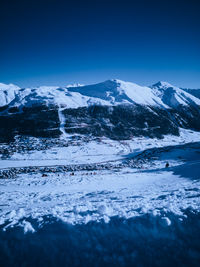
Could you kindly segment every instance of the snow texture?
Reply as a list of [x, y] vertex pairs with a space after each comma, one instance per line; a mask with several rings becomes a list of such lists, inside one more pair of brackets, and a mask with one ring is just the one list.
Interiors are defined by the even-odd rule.
[[[19, 174], [15, 179], [0, 179], [0, 192], [1, 213], [0, 225], [4, 225], [5, 230], [10, 227], [16, 225], [23, 227], [25, 232], [29, 231], [34, 233], [34, 227], [23, 221], [30, 217], [39, 221], [45, 216], [50, 215], [63, 221], [72, 224], [86, 224], [91, 221], [98, 221], [103, 220], [108, 223], [110, 219], [116, 216], [127, 219], [147, 213], [156, 214], [160, 214], [163, 212], [169, 212], [183, 217], [183, 211], [189, 208], [199, 212], [200, 205], [200, 187], [199, 174], [200, 162], [199, 147], [200, 137], [198, 133], [184, 130], [182, 130], [181, 136], [175, 140], [170, 136], [166, 136], [164, 140], [142, 138], [128, 143], [123, 143], [106, 140], [96, 146], [94, 142], [81, 148], [73, 147], [67, 149], [76, 152], [74, 158], [72, 157], [70, 162], [69, 152], [65, 152], [66, 160], [55, 159], [58, 157], [63, 157], [64, 150], [59, 149], [53, 151], [58, 154], [53, 156], [51, 150], [46, 150], [46, 156], [53, 158], [42, 162], [42, 165], [51, 166], [61, 164], [80, 164], [80, 162], [88, 163], [88, 161], [101, 165], [102, 160], [107, 161], [115, 159], [119, 162], [125, 159], [130, 160], [134, 159], [139, 162], [140, 156], [145, 160], [139, 168], [135, 167], [134, 168], [126, 167], [116, 170], [114, 168], [91, 171], [84, 170], [72, 172], [49, 172], [44, 178], [40, 172], [36, 173]], [[20, 161], [13, 159], [21, 156], [15, 155], [11, 160], [1, 160], [1, 168], [7, 168], [15, 166], [34, 166], [41, 165], [41, 155], [32, 153], [32, 160], [24, 160], [27, 155], [23, 155], [24, 159]], [[167, 227], [171, 225], [170, 219], [162, 217], [161, 221], [162, 225]], [[104, 154], [97, 156], [97, 151], [103, 151]], [[167, 170], [165, 164], [168, 160], [170, 166]], [[183, 147], [183, 144], [186, 140], [191, 142]], [[79, 156], [78, 151], [82, 151]]]
[[72, 108], [82, 107], [96, 104], [101, 105], [137, 104], [152, 106], [158, 106], [164, 108], [173, 108], [179, 105], [200, 105], [200, 100], [194, 96], [180, 88], [171, 85], [165, 82], [159, 82], [150, 87], [144, 86], [140, 86], [134, 83], [113, 79], [115, 80], [110, 80], [100, 83], [86, 86], [77, 84], [67, 86], [62, 88], [58, 86], [42, 86], [35, 88], [28, 88], [20, 89], [19, 87], [12, 84], [7, 85], [5, 84], [0, 84], [0, 106], [4, 106], [10, 104], [14, 106], [26, 105], [30, 106], [36, 104], [53, 104], [58, 106], [62, 105], [63, 107]]

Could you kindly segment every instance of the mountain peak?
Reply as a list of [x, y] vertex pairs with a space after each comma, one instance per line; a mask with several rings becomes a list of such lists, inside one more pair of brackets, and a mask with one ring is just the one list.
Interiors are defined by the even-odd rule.
[[19, 87], [18, 86], [11, 83], [9, 84], [0, 83], [0, 90], [9, 90], [10, 89], [14, 90], [18, 90], [21, 88]]
[[160, 81], [158, 82], [152, 85], [154, 86], [151, 87], [162, 88], [172, 88], [176, 87], [174, 86], [169, 83], [165, 81]]
[[111, 105], [128, 104], [132, 104], [152, 106], [159, 106], [164, 108], [175, 107], [182, 105], [191, 105], [195, 104], [200, 106], [200, 100], [194, 96], [179, 88], [174, 86], [167, 82], [161, 81], [158, 82], [152, 86], [141, 86], [131, 82], [128, 82], [117, 79], [111, 79], [103, 82], [86, 86], [78, 84], [63, 87], [49, 86], [43, 86], [31, 88], [25, 88], [20, 90], [18, 86], [11, 84], [8, 85], [0, 83], [0, 106], [8, 105], [12, 101], [12, 105], [32, 105], [32, 103], [43, 103], [47, 104], [49, 103], [57, 105], [64, 105], [68, 107], [75, 108], [82, 106], [86, 106], [94, 104]]
[[110, 81], [117, 83], [126, 83], [126, 82], [119, 79], [115, 79], [117, 78], [113, 79], [107, 80]]
[[79, 87], [85, 86], [83, 84], [77, 83], [73, 83], [68, 85], [67, 84], [66, 88]]

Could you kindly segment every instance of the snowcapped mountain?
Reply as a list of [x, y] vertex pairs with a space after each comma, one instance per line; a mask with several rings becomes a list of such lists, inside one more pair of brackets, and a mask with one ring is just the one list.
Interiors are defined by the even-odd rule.
[[15, 97], [18, 93], [20, 89], [19, 87], [13, 84], [7, 84], [9, 85], [1, 83], [0, 84], [0, 107], [3, 106], [8, 105]]
[[96, 84], [73, 88], [68, 88], [69, 91], [78, 92], [89, 97], [96, 97], [102, 99], [106, 101], [111, 105], [128, 104], [155, 105], [161, 105], [165, 106], [158, 97], [154, 94], [150, 87], [146, 87], [140, 86], [134, 83], [126, 82], [119, 80], [114, 79], [116, 80], [108, 80], [104, 82]]
[[71, 85], [63, 87], [53, 86], [42, 86], [35, 88], [20, 88], [12, 84], [8, 85], [0, 84], [0, 141], [6, 138], [11, 139], [17, 134], [22, 135], [28, 135], [40, 137], [59, 137], [67, 133], [91, 136], [105, 136], [114, 139], [129, 139], [135, 136], [145, 136], [162, 138], [166, 134], [179, 135], [179, 127], [200, 131], [200, 99], [189, 93], [189, 92], [165, 82], [159, 82], [149, 87], [114, 79], [92, 85]]
[[153, 91], [153, 93], [159, 97], [163, 103], [169, 107], [174, 108], [178, 107], [180, 105], [186, 106], [191, 105], [200, 105], [200, 100], [194, 96], [187, 92], [166, 82], [158, 82], [151, 87]]
[[113, 79], [115, 80], [108, 80], [104, 82], [92, 85], [88, 85], [84, 86], [79, 84], [71, 85], [65, 87], [47, 86], [42, 86], [35, 88], [24, 88], [22, 89], [12, 84], [8, 85], [0, 84], [0, 106], [12, 105], [13, 106], [30, 106], [38, 104], [43, 104], [47, 105], [50, 104], [60, 106], [64, 106], [68, 108], [75, 108], [93, 105], [106, 105], [135, 104], [149, 106], [156, 106], [164, 108], [175, 108], [181, 105], [187, 106], [190, 105], [200, 105], [200, 100], [193, 95], [177, 87], [171, 85], [165, 82], [159, 82], [150, 87], [144, 86], [140, 86], [134, 83]]
[[45, 104], [46, 105], [50, 105], [65, 106], [69, 108], [76, 108], [82, 106], [87, 106], [92, 104], [101, 105], [108, 105], [109, 103], [101, 99], [85, 96], [80, 94], [80, 93], [68, 91], [67, 87], [62, 88], [54, 86], [42, 86], [35, 88], [24, 88], [20, 89], [19, 87], [12, 85], [6, 85], [2, 84], [0, 88], [0, 106], [5, 106], [7, 105], [19, 107], [22, 106], [29, 106]]

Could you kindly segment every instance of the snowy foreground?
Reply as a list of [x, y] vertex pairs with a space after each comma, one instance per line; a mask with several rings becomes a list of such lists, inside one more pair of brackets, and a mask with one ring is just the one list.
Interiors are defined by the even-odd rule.
[[[173, 171], [168, 171], [136, 172], [130, 169], [126, 169], [115, 173], [108, 171], [97, 172], [96, 175], [84, 173], [76, 173], [73, 177], [68, 174], [63, 175], [59, 174], [50, 175], [43, 178], [38, 175], [22, 175], [13, 180], [5, 180], [1, 181], [1, 216], [0, 223], [3, 224], [8, 220], [10, 221], [3, 227], [6, 229], [11, 226], [18, 224], [23, 227], [25, 232], [29, 231], [34, 232], [34, 227], [25, 219], [31, 217], [43, 224], [43, 216], [48, 215], [52, 215], [66, 222], [73, 224], [104, 220], [105, 222], [109, 222], [110, 218], [116, 216], [127, 218], [149, 213], [155, 216], [163, 212], [172, 212], [180, 216], [180, 221], [184, 215], [183, 211], [189, 208], [199, 212], [200, 208], [200, 182], [197, 180], [189, 180], [173, 174]], [[162, 219], [162, 223], [167, 226], [171, 225], [170, 219], [165, 216]]]
[[[9, 254], [19, 252], [26, 264], [30, 266], [38, 263], [41, 251], [45, 261], [51, 263], [59, 256], [53, 265], [66, 264], [73, 266], [86, 264], [95, 266], [94, 261], [98, 265], [111, 263], [120, 266], [131, 265], [135, 262], [136, 266], [140, 265], [168, 266], [171, 258], [173, 264], [188, 265], [196, 265], [200, 259], [200, 249], [199, 245], [200, 229], [199, 221], [200, 209], [200, 134], [195, 132], [182, 130], [180, 137], [166, 136], [163, 140], [151, 139], [137, 139], [133, 141], [121, 142], [105, 140], [95, 145], [94, 141], [81, 147], [71, 146], [61, 149], [57, 148], [21, 154], [17, 153], [12, 154], [9, 159], [0, 160], [0, 169], [7, 170], [13, 167], [42, 166], [53, 166], [69, 164], [93, 164], [97, 166], [103, 162], [109, 162], [114, 167], [110, 168], [98, 168], [89, 171], [83, 169], [66, 172], [59, 171], [46, 173], [39, 172], [29, 173], [22, 173], [10, 179], [0, 179], [0, 257], [4, 258], [5, 264], [12, 264], [17, 254], [10, 258]], [[25, 255], [28, 248], [35, 254], [35, 262]], [[169, 161], [169, 167], [165, 168], [165, 163]], [[27, 242], [27, 248], [23, 247], [23, 242]], [[54, 241], [57, 246], [53, 251]], [[53, 252], [50, 257], [48, 249]], [[9, 249], [5, 249], [3, 241]], [[41, 237], [41, 243], [36, 244]], [[63, 251], [60, 257], [59, 250]], [[69, 160], [65, 158], [69, 154]], [[45, 249], [49, 243], [50, 247]], [[17, 244], [21, 245], [16, 249]], [[143, 251], [146, 245], [147, 250]]]

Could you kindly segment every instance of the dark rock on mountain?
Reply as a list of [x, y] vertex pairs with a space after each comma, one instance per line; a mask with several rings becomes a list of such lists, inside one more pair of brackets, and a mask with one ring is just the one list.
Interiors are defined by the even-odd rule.
[[48, 107], [41, 105], [43, 106], [28, 107], [24, 107], [20, 113], [16, 108], [12, 108], [8, 111], [12, 114], [5, 114], [0, 116], [0, 126], [1, 124], [0, 133], [0, 141], [5, 142], [13, 140], [15, 135], [27, 135], [37, 137], [57, 137], [60, 135], [59, 126], [58, 112], [56, 107]]
[[91, 134], [95, 136], [105, 136], [112, 139], [129, 139], [135, 136], [141, 136], [156, 137], [161, 138], [165, 134], [171, 134], [178, 135], [179, 131], [175, 121], [172, 120], [169, 112], [165, 110], [153, 107], [148, 107], [137, 105], [120, 105], [118, 106], [109, 107], [107, 106], [93, 106], [86, 108], [86, 107], [75, 109], [66, 109], [62, 112], [65, 116], [66, 120], [65, 130], [68, 133]]

